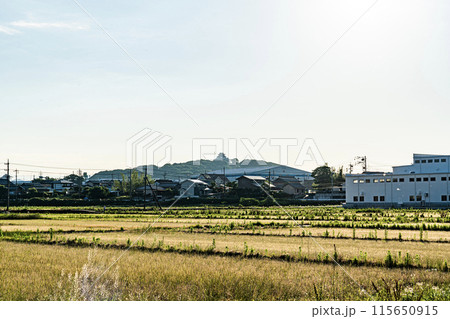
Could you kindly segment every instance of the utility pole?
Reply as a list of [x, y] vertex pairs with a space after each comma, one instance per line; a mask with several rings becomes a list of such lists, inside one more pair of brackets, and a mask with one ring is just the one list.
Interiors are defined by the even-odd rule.
[[151, 184], [148, 179], [148, 177], [146, 177], [145, 180], [146, 184], [147, 182], [149, 186], [155, 201], [155, 202], [158, 206], [161, 211], [162, 208], [158, 200], [156, 192], [154, 191], [152, 186], [151, 185]]
[[5, 164], [7, 167], [6, 172], [7, 170], [7, 212], [9, 212], [10, 204], [10, 174], [9, 176], [10, 165], [9, 158]]
[[18, 176], [18, 171], [16, 168], [15, 173], [15, 182], [16, 186], [15, 197], [16, 204], [17, 206], [18, 194], [18, 181], [17, 174]]
[[364, 173], [367, 172], [367, 157], [365, 156], [358, 156], [357, 158], [356, 156], [357, 163], [355, 164], [362, 164], [363, 171]]
[[146, 194], [147, 178], [147, 165], [145, 165], [144, 168], [144, 193], [143, 197], [144, 201], [144, 212], [146, 209]]
[[129, 178], [130, 186], [129, 184], [130, 190], [129, 190], [130, 192], [130, 200], [132, 200], [132, 168], [130, 168], [130, 173]]

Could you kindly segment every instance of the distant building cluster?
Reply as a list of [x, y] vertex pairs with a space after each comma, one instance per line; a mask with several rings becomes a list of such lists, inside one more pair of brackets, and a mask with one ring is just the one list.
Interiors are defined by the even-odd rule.
[[[135, 185], [131, 193], [128, 187], [118, 187], [122, 182], [127, 183], [127, 178], [119, 179], [87, 179], [81, 178], [76, 182], [64, 179], [54, 179], [42, 176], [31, 181], [9, 181], [9, 189], [10, 197], [41, 196], [69, 195], [85, 193], [87, 198], [88, 190], [97, 187], [107, 190], [110, 196], [123, 196], [145, 197], [150, 200], [156, 196], [160, 200], [170, 199], [176, 197], [193, 198], [221, 196], [233, 190], [261, 191], [261, 188], [280, 193], [284, 193], [293, 198], [303, 198], [313, 192], [313, 180], [309, 172], [281, 165], [276, 166], [252, 167], [245, 169], [240, 168], [220, 171], [207, 172], [184, 180], [158, 179], [145, 186]], [[8, 188], [8, 179], [5, 174], [0, 180], [0, 185]]]
[[[142, 174], [139, 182], [133, 184], [130, 172], [129, 180], [123, 175], [122, 180], [106, 179], [86, 179], [75, 174], [59, 180], [41, 177], [30, 181], [9, 181], [7, 176], [0, 177], [0, 187], [9, 187], [9, 198], [25, 197], [29, 198], [45, 194], [44, 196], [73, 195], [77, 198], [97, 199], [121, 196], [138, 199], [143, 197], [147, 200], [171, 200], [175, 198], [222, 198], [228, 194], [234, 194], [238, 196], [261, 196], [256, 192], [267, 191], [287, 198], [322, 201], [337, 201], [344, 202], [345, 207], [450, 207], [450, 155], [413, 154], [413, 164], [392, 167], [392, 172], [381, 172], [367, 171], [367, 165], [363, 166], [364, 172], [356, 174], [345, 174], [345, 181], [341, 170], [339, 183], [333, 183], [334, 177], [315, 179], [317, 172], [312, 173], [282, 165], [231, 169], [208, 172], [182, 180], [160, 179], [144, 184]], [[329, 172], [330, 168], [324, 166], [319, 169], [325, 169]], [[8, 193], [3, 189], [3, 194]]]
[[220, 170], [202, 174], [194, 178], [188, 179], [180, 182], [179, 194], [183, 197], [196, 197], [213, 196], [218, 193], [229, 192], [233, 187], [239, 190], [259, 191], [263, 188], [272, 191], [281, 192], [296, 198], [303, 198], [309, 193], [313, 191], [312, 185], [313, 181], [311, 173], [305, 171], [282, 165], [266, 167], [255, 167], [244, 169], [243, 168], [224, 170]]
[[[82, 187], [91, 188], [89, 187], [101, 186], [107, 188], [111, 192], [115, 193], [114, 186], [114, 181], [110, 180], [92, 180], [84, 181], [79, 185], [76, 183], [68, 180], [62, 179], [57, 180], [53, 179], [41, 177], [32, 181], [16, 181], [10, 180], [9, 185], [9, 191], [11, 196], [19, 195], [20, 196], [26, 195], [32, 189], [38, 194], [60, 194], [69, 195], [75, 192], [77, 188]], [[8, 186], [8, 180], [6, 175], [0, 177], [0, 185], [6, 187]]]

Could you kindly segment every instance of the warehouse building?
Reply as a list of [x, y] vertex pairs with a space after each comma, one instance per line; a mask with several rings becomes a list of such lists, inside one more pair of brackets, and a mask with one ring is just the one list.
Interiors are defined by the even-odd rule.
[[346, 207], [450, 207], [450, 155], [442, 155], [413, 154], [413, 164], [402, 166], [394, 166], [392, 172], [365, 172], [361, 174], [346, 174]]

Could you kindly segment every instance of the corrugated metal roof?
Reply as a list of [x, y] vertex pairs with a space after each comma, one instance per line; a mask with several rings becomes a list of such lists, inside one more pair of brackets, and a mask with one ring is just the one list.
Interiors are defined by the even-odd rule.
[[[311, 174], [310, 172], [283, 165], [277, 165], [273, 166], [269, 166], [253, 167], [246, 168], [226, 169], [225, 173], [227, 177], [228, 176], [239, 176], [246, 175], [248, 176], [253, 175], [257, 176], [258, 175], [268, 175], [270, 171], [270, 173], [276, 175], [283, 175], [306, 176], [310, 176]], [[218, 170], [207, 173], [209, 174], [219, 174], [223, 175], [223, 168], [222, 170]]]

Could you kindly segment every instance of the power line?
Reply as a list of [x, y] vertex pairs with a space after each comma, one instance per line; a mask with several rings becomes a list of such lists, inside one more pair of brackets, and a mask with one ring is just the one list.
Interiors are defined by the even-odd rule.
[[48, 174], [59, 175], [69, 175], [73, 173], [68, 174], [65, 172], [55, 172], [43, 171], [39, 170], [41, 171], [29, 170], [25, 170], [21, 169], [21, 172], [32, 173], [38, 173], [42, 175], [42, 173]]
[[[66, 167], [62, 167], [48, 166], [31, 164], [15, 163], [9, 163], [12, 165], [29, 167], [44, 168], [54, 169], [69, 170], [78, 170], [82, 169], [78, 167], [79, 168], [70, 167], [72, 168]], [[114, 170], [110, 168], [84, 168], [82, 170], [86, 171], [99, 170], [97, 171], [106, 170]]]

